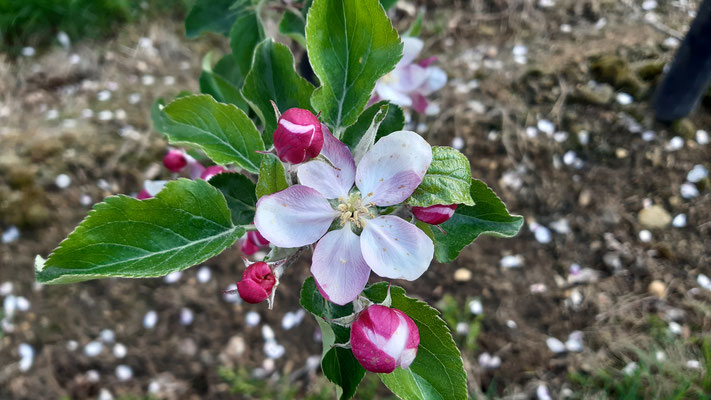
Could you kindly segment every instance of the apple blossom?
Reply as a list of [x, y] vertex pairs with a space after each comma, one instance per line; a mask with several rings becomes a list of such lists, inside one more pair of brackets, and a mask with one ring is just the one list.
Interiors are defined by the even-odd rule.
[[143, 200], [152, 198], [153, 197], [146, 189], [142, 189], [138, 194], [136, 198], [139, 200]]
[[[331, 162], [314, 160], [301, 165], [297, 172], [299, 184], [258, 199], [254, 225], [264, 237], [277, 247], [294, 248], [317, 243], [313, 252], [311, 271], [323, 292], [335, 304], [345, 304], [355, 299], [367, 283], [371, 270], [383, 278], [414, 280], [424, 273], [433, 257], [434, 247], [430, 238], [416, 226], [395, 215], [379, 215], [378, 208], [400, 204], [409, 197], [421, 182], [432, 160], [432, 148], [420, 135], [410, 131], [397, 131], [382, 138], [364, 155], [357, 166], [347, 146], [338, 140], [325, 128], [322, 154]], [[338, 228], [329, 231], [335, 219]]]
[[172, 172], [176, 173], [179, 172], [188, 165], [188, 162], [182, 151], [174, 149], [170, 149], [163, 159], [163, 163], [166, 168]]
[[354, 356], [367, 371], [379, 373], [391, 373], [399, 366], [406, 370], [415, 359], [420, 340], [418, 328], [412, 319], [400, 310], [386, 307], [381, 305], [372, 305], [360, 314], [356, 321], [351, 325], [350, 342]]
[[249, 231], [241, 240], [241, 251], [246, 255], [253, 255], [262, 248], [269, 246], [269, 241], [264, 238], [258, 231]]
[[423, 222], [434, 225], [438, 225], [443, 223], [450, 219], [454, 213], [457, 207], [456, 203], [451, 205], [435, 205], [427, 207], [412, 207], [412, 212], [417, 219]]
[[278, 121], [278, 126], [273, 135], [274, 146], [278, 156], [281, 161], [293, 164], [299, 164], [318, 156], [323, 146], [324, 142], [321, 125], [316, 116], [308, 110], [296, 108], [291, 108], [282, 114]]
[[375, 98], [370, 101], [373, 102], [383, 99], [400, 106], [411, 107], [419, 113], [427, 113], [429, 104], [425, 96], [430, 94], [442, 88], [447, 80], [446, 74], [441, 68], [429, 65], [436, 59], [431, 57], [416, 63], [414, 61], [421, 51], [424, 45], [421, 39], [406, 36], [402, 38], [403, 44], [403, 56], [393, 70], [378, 81], [375, 87]]
[[259, 303], [265, 300], [269, 297], [276, 282], [276, 277], [266, 262], [256, 262], [248, 266], [243, 273], [241, 281], [237, 282], [237, 289], [240, 296], [245, 302], [254, 304]]
[[211, 166], [206, 168], [202, 171], [199, 178], [208, 181], [213, 177], [221, 173], [226, 172], [226, 170], [222, 167], [218, 165], [214, 166]]

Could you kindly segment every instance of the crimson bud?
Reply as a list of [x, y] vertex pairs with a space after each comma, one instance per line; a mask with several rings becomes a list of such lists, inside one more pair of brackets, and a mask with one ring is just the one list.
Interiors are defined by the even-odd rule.
[[291, 108], [282, 114], [278, 121], [278, 125], [273, 135], [274, 146], [278, 156], [281, 161], [293, 164], [298, 164], [318, 156], [323, 146], [323, 137], [321, 125], [316, 116], [308, 110], [296, 108]]
[[181, 171], [187, 164], [187, 160], [183, 153], [179, 150], [171, 149], [165, 156], [163, 159], [163, 163], [165, 167], [171, 171], [176, 173]]
[[452, 204], [450, 205], [435, 205], [427, 207], [412, 207], [413, 215], [419, 220], [428, 224], [437, 225], [441, 224], [449, 220], [454, 213], [457, 207], [457, 204]]
[[237, 282], [237, 289], [240, 296], [245, 302], [253, 304], [259, 303], [265, 300], [269, 297], [276, 282], [276, 278], [269, 266], [264, 262], [257, 262], [248, 266], [243, 273], [241, 281]]

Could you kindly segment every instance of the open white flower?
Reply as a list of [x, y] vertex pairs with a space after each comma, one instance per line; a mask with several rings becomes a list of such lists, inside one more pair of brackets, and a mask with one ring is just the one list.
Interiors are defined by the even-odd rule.
[[322, 153], [333, 165], [315, 159], [300, 166], [297, 173], [300, 184], [261, 198], [257, 204], [255, 224], [260, 233], [275, 246], [290, 248], [299, 247], [318, 242], [313, 253], [311, 271], [318, 284], [329, 300], [337, 304], [345, 304], [355, 299], [365, 286], [371, 270], [383, 278], [414, 280], [423, 274], [430, 264], [434, 250], [432, 240], [417, 227], [399, 217], [391, 215], [378, 215], [378, 207], [397, 205], [407, 199], [420, 184], [432, 160], [432, 148], [420, 135], [410, 131], [398, 131], [380, 139], [361, 159], [357, 168], [349, 149], [325, 129]]

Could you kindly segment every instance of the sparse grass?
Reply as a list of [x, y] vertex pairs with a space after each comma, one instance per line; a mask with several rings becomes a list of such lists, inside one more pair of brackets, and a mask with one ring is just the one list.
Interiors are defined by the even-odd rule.
[[99, 38], [113, 33], [120, 24], [137, 20], [141, 15], [178, 14], [187, 9], [189, 0], [166, 0], [154, 1], [130, 0], [6, 0], [0, 2], [0, 50], [16, 56], [24, 46], [43, 47], [55, 42], [58, 32], [65, 32], [72, 41], [86, 37]]
[[[622, 369], [627, 361], [613, 367], [601, 369], [591, 374], [575, 373], [569, 377], [577, 387], [575, 399], [602, 398], [609, 398], [629, 400], [634, 399], [709, 399], [711, 395], [711, 347], [709, 338], [684, 341], [677, 339], [670, 341], [664, 336], [665, 345], [655, 349], [635, 349], [631, 355], [637, 364], [636, 370], [625, 373]], [[691, 368], [687, 363], [691, 359], [699, 362], [699, 368]], [[663, 359], [658, 358], [656, 354], [661, 351], [664, 355]]]
[[[481, 322], [484, 315], [474, 315], [468, 310], [467, 305], [474, 298], [467, 298], [463, 304], [458, 303], [454, 297], [446, 293], [438, 305], [442, 313], [442, 317], [449, 326], [457, 343], [459, 348], [473, 354], [477, 348], [477, 340], [481, 330]], [[467, 333], [464, 337], [456, 332], [456, 328], [457, 324], [462, 322], [468, 325]]]

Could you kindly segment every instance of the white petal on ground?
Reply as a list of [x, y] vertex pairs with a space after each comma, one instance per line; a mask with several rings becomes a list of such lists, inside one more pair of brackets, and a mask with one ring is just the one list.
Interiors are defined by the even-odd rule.
[[357, 168], [356, 177], [356, 185], [360, 190], [365, 203], [372, 202], [380, 206], [386, 206], [400, 203], [409, 197], [421, 182], [432, 160], [432, 153], [431, 146], [420, 136], [416, 133], [411, 131], [396, 131], [382, 138], [363, 156]]
[[268, 196], [263, 196], [258, 202], [254, 221], [257, 228], [264, 237], [276, 246], [289, 248], [298, 247], [311, 244], [317, 241], [326, 233], [334, 219], [340, 215], [317, 190], [301, 185], [295, 185], [286, 189]]
[[368, 221], [361, 235], [361, 248], [365, 261], [375, 273], [384, 278], [414, 280], [423, 274], [428, 268], [433, 256], [434, 248], [432, 241], [422, 230], [398, 217], [392, 216], [381, 216]]
[[324, 143], [321, 155], [325, 156], [333, 165], [332, 166], [323, 161], [315, 160], [305, 163], [298, 168], [297, 175], [301, 184], [315, 189], [328, 199], [332, 199], [342, 197], [347, 197], [350, 190], [353, 185], [355, 177], [355, 163], [348, 147], [333, 136], [325, 125], [322, 125]]
[[[318, 242], [313, 252], [311, 272], [323, 291], [328, 295], [330, 301], [342, 305], [353, 301], [364, 288], [370, 275], [370, 269], [361, 252], [361, 239], [351, 231], [350, 224], [346, 224], [343, 228], [329, 232]], [[372, 224], [369, 220], [366, 226]]]
[[708, 177], [708, 171], [702, 164], [697, 164], [691, 169], [687, 175], [687, 181], [694, 183], [699, 182]]
[[704, 274], [699, 274], [697, 277], [697, 283], [703, 288], [707, 290], [711, 291], [711, 278]]
[[158, 321], [158, 315], [156, 311], [150, 310], [144, 315], [143, 322], [143, 327], [147, 329], [153, 329], [156, 325]]
[[566, 351], [566, 347], [565, 344], [558, 339], [554, 337], [549, 337], [546, 339], [546, 343], [549, 349], [556, 354], [561, 353]]

